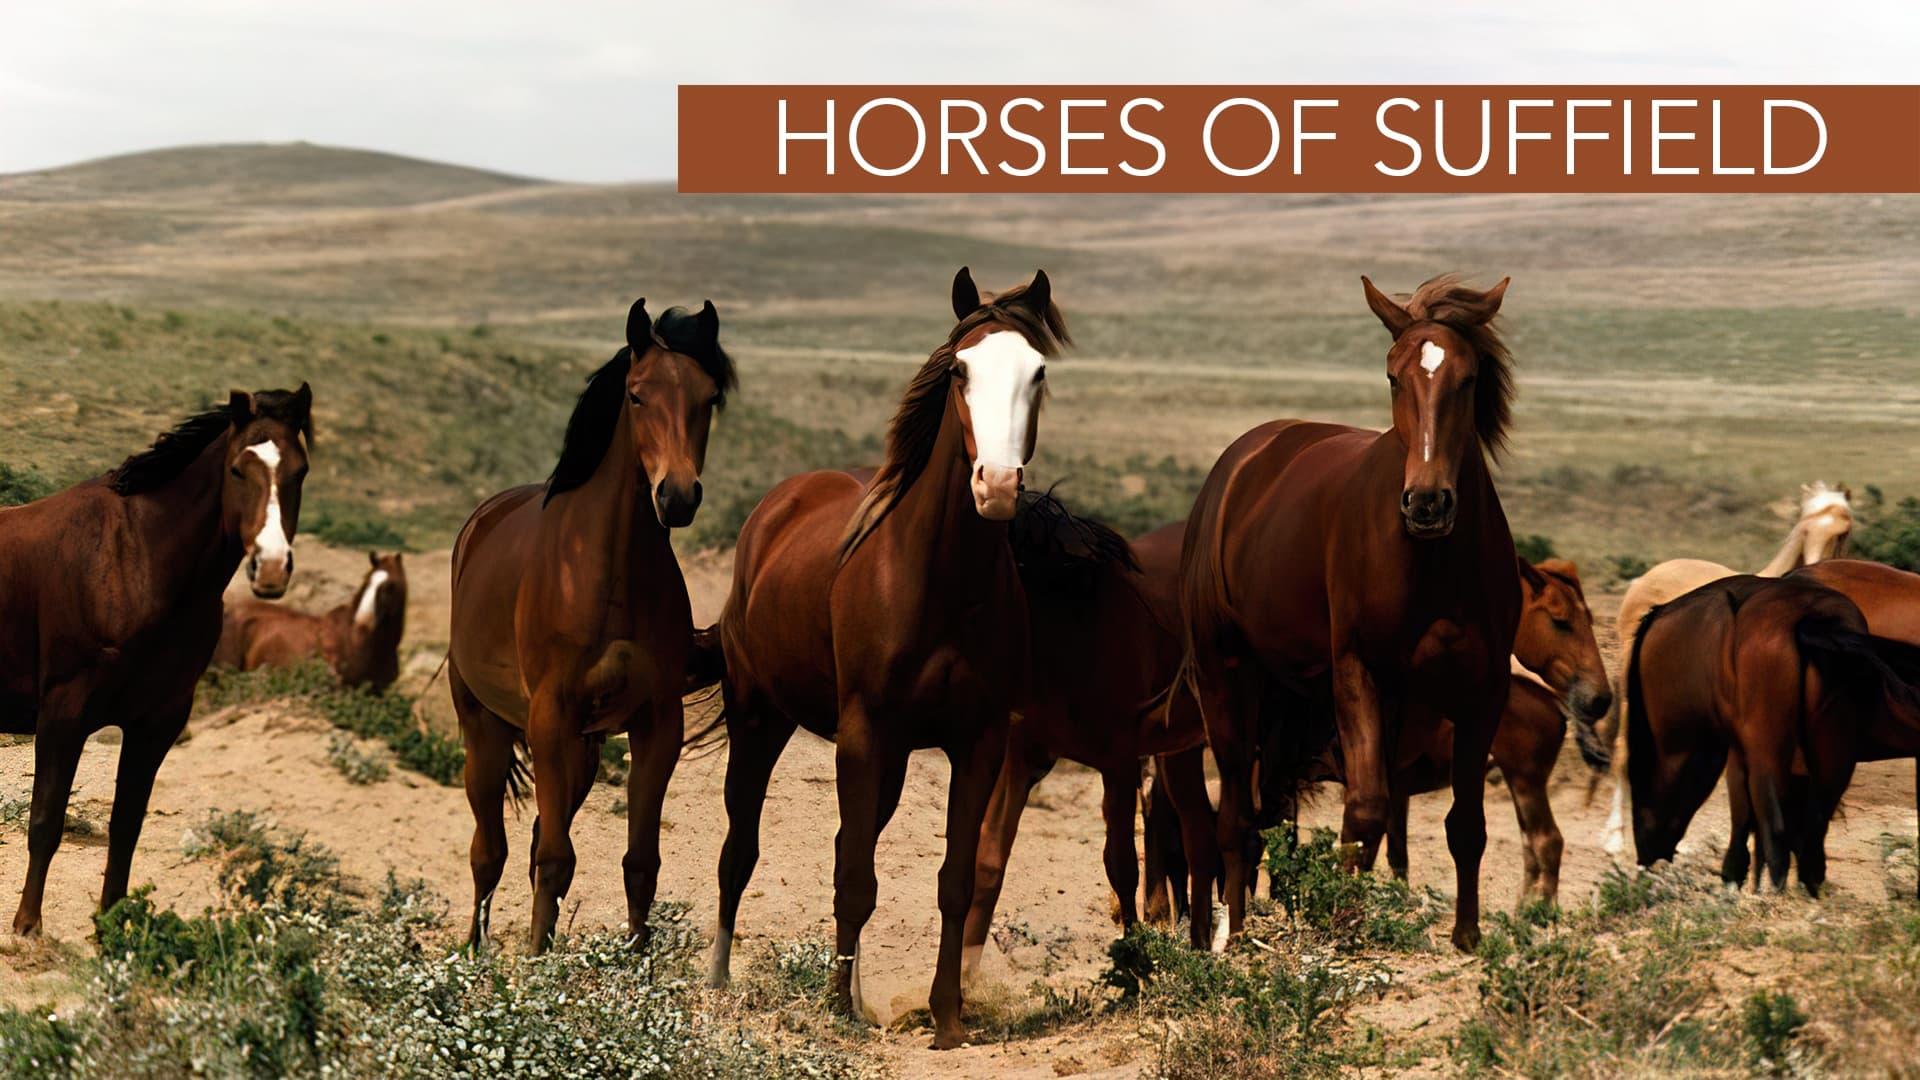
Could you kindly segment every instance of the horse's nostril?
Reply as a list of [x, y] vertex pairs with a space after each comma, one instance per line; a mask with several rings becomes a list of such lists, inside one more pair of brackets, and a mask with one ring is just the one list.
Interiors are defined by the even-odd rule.
[[1410, 511], [1412, 507], [1414, 498], [1413, 493], [1410, 489], [1403, 491], [1401, 502], [1401, 508], [1403, 513]]
[[1439, 494], [1439, 504], [1442, 515], [1450, 514], [1454, 507], [1455, 497], [1453, 489], [1443, 489]]
[[703, 498], [703, 487], [699, 481], [695, 481], [692, 486], [691, 497], [691, 506], [695, 508], [699, 507]]

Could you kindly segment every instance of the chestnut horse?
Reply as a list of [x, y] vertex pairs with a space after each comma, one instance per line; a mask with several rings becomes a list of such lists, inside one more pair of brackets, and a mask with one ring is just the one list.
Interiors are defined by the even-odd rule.
[[643, 947], [657, 883], [661, 808], [684, 736], [682, 698], [691, 643], [691, 603], [668, 534], [694, 518], [712, 414], [736, 382], [731, 362], [718, 340], [718, 316], [710, 300], [697, 314], [676, 307], [651, 321], [641, 299], [629, 310], [625, 346], [591, 376], [568, 422], [560, 458], [546, 484], [512, 488], [483, 502], [465, 524], [454, 547], [449, 683], [466, 750], [464, 780], [476, 827], [470, 853], [475, 895], [468, 943], [478, 949], [488, 940], [491, 901], [508, 856], [502, 805], [510, 784], [519, 792], [518, 744], [530, 752], [537, 810], [532, 831], [530, 875], [534, 893], [530, 945], [537, 952], [549, 945], [576, 863], [569, 827], [596, 775], [599, 748], [610, 732], [629, 733], [633, 760], [628, 782], [628, 849], [623, 861], [629, 933]]
[[296, 391], [232, 392], [227, 404], [188, 418], [107, 474], [34, 502], [0, 512], [0, 732], [35, 735], [34, 783], [28, 832], [29, 866], [13, 929], [23, 935], [39, 931], [47, 868], [61, 840], [71, 788], [85, 739], [100, 728], [116, 724], [123, 730], [101, 901], [103, 910], [123, 897], [157, 769], [188, 719], [196, 683], [211, 659], [221, 628], [221, 595], [243, 561], [255, 595], [277, 598], [289, 584], [311, 424], [311, 390], [304, 384]]
[[293, 610], [284, 606], [252, 600], [227, 605], [213, 664], [245, 671], [265, 667], [287, 667], [320, 656], [341, 685], [383, 691], [398, 677], [400, 640], [404, 633], [407, 587], [402, 555], [369, 552], [370, 569], [352, 598], [321, 616]]
[[835, 846], [836, 1004], [843, 1013], [865, 1015], [855, 963], [861, 931], [876, 905], [875, 844], [898, 803], [911, 750], [939, 746], [951, 761], [945, 853], [937, 887], [942, 929], [931, 999], [937, 1048], [959, 1045], [962, 924], [973, 895], [974, 864], [982, 817], [1003, 757], [1008, 713], [1023, 699], [1028, 657], [1026, 605], [1003, 523], [1014, 516], [1024, 466], [1035, 449], [1046, 362], [1070, 341], [1043, 271], [1028, 284], [988, 298], [962, 267], [953, 282], [954, 329], [914, 376], [890, 426], [884, 463], [868, 485], [846, 472], [812, 472], [786, 480], [769, 492], [745, 522], [736, 547], [732, 589], [717, 629], [724, 660], [728, 832], [719, 863], [720, 901], [711, 980], [725, 983], [739, 902], [757, 862], [759, 821], [771, 770], [797, 725], [835, 741], [840, 828]]
[[1181, 656], [1177, 584], [1184, 523], [1172, 523], [1131, 544], [1097, 521], [1075, 517], [1049, 495], [1024, 496], [1010, 535], [1027, 598], [1035, 686], [1009, 730], [1006, 757], [983, 824], [965, 936], [965, 971], [974, 974], [987, 938], [1010, 853], [1030, 791], [1062, 756], [1101, 772], [1106, 833], [1104, 861], [1123, 929], [1137, 921], [1138, 864], [1134, 838], [1135, 804], [1143, 757], [1195, 750], [1192, 769], [1169, 768], [1165, 796], [1178, 801], [1179, 823], [1196, 832], [1194, 842], [1210, 842], [1213, 816], [1197, 754], [1205, 739], [1199, 717], [1182, 694], [1170, 710], [1155, 698], [1176, 676]]
[[[1744, 575], [1713, 582], [1651, 611], [1641, 623], [1627, 667], [1629, 764], [1636, 852], [1642, 866], [1671, 858], [1692, 817], [1712, 791], [1731, 752], [1747, 797], [1735, 806], [1748, 808], [1774, 888], [1783, 888], [1791, 859], [1798, 858], [1800, 882], [1816, 896], [1825, 879], [1824, 836], [1857, 761], [1871, 748], [1904, 756], [1920, 752], [1920, 647], [1872, 634], [1860, 609], [1846, 595], [1805, 578], [1770, 579]], [[1795, 783], [1796, 762], [1805, 778]]]
[[1194, 688], [1221, 777], [1218, 831], [1232, 932], [1241, 928], [1257, 841], [1252, 773], [1258, 756], [1263, 790], [1299, 778], [1318, 748], [1314, 731], [1329, 699], [1348, 777], [1342, 840], [1359, 843], [1362, 864], [1370, 863], [1391, 821], [1390, 760], [1402, 732], [1450, 718], [1454, 721], [1453, 802], [1446, 826], [1458, 877], [1454, 944], [1470, 951], [1479, 940], [1478, 872], [1485, 841], [1482, 778], [1486, 756], [1509, 692], [1508, 664], [1521, 604], [1513, 543], [1487, 464], [1506, 438], [1512, 383], [1509, 354], [1492, 326], [1508, 282], [1481, 293], [1444, 276], [1424, 283], [1403, 306], [1362, 280], [1367, 303], [1394, 339], [1387, 360], [1394, 426], [1385, 432], [1295, 420], [1267, 422], [1238, 439], [1212, 467], [1184, 536], [1181, 598], [1187, 633], [1185, 676]]

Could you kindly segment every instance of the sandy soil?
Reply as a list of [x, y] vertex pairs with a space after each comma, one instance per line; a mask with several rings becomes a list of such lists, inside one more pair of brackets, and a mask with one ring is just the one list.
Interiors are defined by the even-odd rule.
[[[371, 887], [390, 870], [425, 879], [450, 901], [455, 928], [463, 928], [471, 896], [466, 854], [472, 827], [462, 792], [399, 770], [370, 786], [353, 786], [326, 762], [329, 727], [268, 707], [198, 717], [159, 775], [134, 872], [166, 904], [194, 911], [216, 899], [209, 871], [182, 856], [182, 837], [212, 810], [256, 810], [333, 848], [354, 881]], [[1014, 852], [982, 978], [1019, 991], [1038, 978], [1082, 980], [1100, 971], [1114, 930], [1100, 857], [1099, 785], [1094, 773], [1064, 764], [1036, 791]], [[766, 810], [762, 863], [741, 910], [738, 964], [775, 942], [831, 936], [831, 856], [835, 814], [831, 745], [802, 733], [795, 738], [775, 775]], [[863, 939], [869, 1003], [890, 1017], [924, 1006], [939, 929], [934, 884], [943, 846], [946, 764], [938, 754], [920, 754], [911, 762], [900, 810], [879, 843], [880, 906]], [[88, 745], [72, 805], [98, 836], [70, 835], [52, 866], [43, 942], [0, 939], [0, 1001], [19, 1004], [72, 998], [59, 958], [84, 948], [104, 860], [117, 740], [111, 731]], [[888, 1034], [882, 1048], [905, 1075], [1134, 1075], [1151, 1054], [1141, 1034], [1108, 1026], [1037, 1040], [934, 1055], [924, 1031]], [[696, 922], [712, 926], [715, 864], [724, 834], [724, 752], [682, 761], [668, 796], [661, 897], [691, 902]], [[1861, 767], [1829, 844], [1833, 883], [1860, 896], [1879, 896], [1883, 887], [1878, 835], [1914, 830], [1912, 766], [1886, 762]], [[574, 825], [580, 866], [561, 923], [577, 930], [625, 922], [619, 861], [626, 844], [622, 789], [599, 786]], [[1442, 953], [1405, 972], [1399, 987], [1365, 1013], [1391, 1033], [1448, 1024], [1473, 1003], [1463, 961]], [[1567, 841], [1562, 896], [1584, 898], [1611, 863], [1596, 842], [1606, 811], [1605, 795], [1586, 802], [1587, 772], [1569, 747], [1556, 778], [1554, 805]], [[418, 686], [432, 673], [445, 638], [447, 555], [410, 555], [409, 678]], [[344, 599], [365, 569], [364, 555], [302, 544], [301, 584], [290, 602], [315, 609]], [[1487, 792], [1491, 839], [1482, 884], [1491, 907], [1508, 904], [1520, 883], [1520, 842], [1503, 788]], [[1442, 822], [1448, 799], [1437, 794], [1415, 800], [1411, 828], [1413, 881], [1453, 892]], [[531, 812], [510, 828], [515, 860], [495, 906], [495, 929], [517, 948], [529, 917], [525, 838]], [[715, 615], [727, 584], [725, 559], [698, 556], [688, 561], [698, 618]], [[0, 798], [24, 797], [31, 788], [32, 745], [23, 741], [0, 748]], [[27, 856], [20, 828], [0, 829], [0, 895], [15, 896]], [[1726, 834], [1724, 801], [1715, 798], [1701, 813], [1689, 841], [1710, 849]], [[1338, 792], [1329, 792], [1304, 814], [1309, 824], [1337, 823]], [[1595, 597], [1606, 637], [1615, 599]]]

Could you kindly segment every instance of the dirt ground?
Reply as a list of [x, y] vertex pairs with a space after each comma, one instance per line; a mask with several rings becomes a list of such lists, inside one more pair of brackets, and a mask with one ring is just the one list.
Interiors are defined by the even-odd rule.
[[[182, 837], [212, 810], [254, 810], [338, 852], [351, 879], [371, 887], [390, 870], [424, 878], [452, 904], [449, 935], [463, 929], [471, 891], [466, 858], [472, 824], [462, 792], [398, 769], [371, 786], [354, 786], [327, 763], [328, 725], [273, 708], [252, 708], [195, 717], [189, 739], [175, 749], [160, 772], [134, 870], [136, 882], [152, 881], [158, 901], [192, 912], [216, 899], [209, 870], [182, 856]], [[1096, 774], [1064, 764], [1035, 793], [1016, 845], [982, 977], [1018, 993], [1041, 977], [1081, 982], [1101, 970], [1114, 931], [1100, 855], [1099, 783]], [[775, 774], [765, 813], [762, 861], [742, 908], [736, 965], [776, 942], [831, 938], [832, 841], [836, 820], [831, 745], [801, 732]], [[862, 940], [868, 1001], [888, 1019], [925, 1005], [939, 930], [934, 883], [943, 848], [946, 764], [938, 754], [919, 754], [911, 763], [900, 808], [878, 846], [880, 905]], [[118, 738], [110, 731], [88, 744], [72, 805], [93, 835], [69, 835], [52, 867], [42, 942], [0, 937], [0, 1000], [18, 1006], [73, 998], [61, 957], [85, 948], [103, 864]], [[1105, 1025], [1041, 1039], [934, 1054], [925, 1031], [889, 1033], [880, 1048], [903, 1075], [1135, 1075], [1151, 1059], [1150, 1035]], [[721, 804], [725, 752], [682, 761], [668, 795], [660, 897], [692, 903], [696, 924], [712, 927], [717, 857], [727, 823]], [[1914, 831], [1913, 771], [1905, 762], [1862, 766], [1829, 842], [1832, 883], [1861, 897], [1882, 895], [1881, 833]], [[598, 785], [573, 828], [580, 866], [562, 915], [563, 929], [625, 925], [619, 860], [625, 847], [624, 790]], [[1473, 982], [1459, 958], [1437, 953], [1362, 1015], [1388, 1032], [1443, 1030], [1473, 1006]], [[1561, 892], [1568, 903], [1586, 898], [1611, 862], [1597, 844], [1607, 809], [1605, 788], [1589, 803], [1586, 770], [1569, 745], [1555, 780], [1553, 803], [1567, 842]], [[409, 556], [408, 688], [425, 683], [444, 648], [447, 611], [446, 552]], [[364, 555], [302, 543], [301, 583], [289, 602], [313, 609], [345, 600], [365, 569]], [[1488, 790], [1489, 846], [1482, 882], [1491, 908], [1511, 903], [1521, 876], [1520, 841], [1503, 788]], [[1434, 794], [1414, 800], [1410, 835], [1413, 881], [1454, 891], [1442, 824], [1448, 798]], [[523, 872], [530, 811], [511, 829], [514, 862], [495, 904], [495, 930], [517, 948], [529, 919], [530, 892]], [[727, 583], [725, 558], [700, 555], [687, 560], [697, 619], [715, 617]], [[33, 746], [24, 740], [0, 748], [0, 799], [24, 798], [31, 790]], [[27, 856], [22, 829], [0, 828], [0, 897], [16, 897]], [[1725, 805], [1717, 797], [1700, 813], [1688, 842], [1710, 850], [1725, 836]], [[1337, 823], [1338, 792], [1328, 792], [1304, 814], [1309, 825]], [[1615, 597], [1594, 596], [1602, 636], [1609, 648]], [[444, 689], [435, 685], [426, 697], [443, 710]]]

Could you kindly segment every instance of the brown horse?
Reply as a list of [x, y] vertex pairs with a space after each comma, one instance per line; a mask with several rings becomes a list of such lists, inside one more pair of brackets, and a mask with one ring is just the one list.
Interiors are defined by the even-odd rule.
[[[1049, 495], [1024, 496], [1010, 535], [1027, 597], [1035, 686], [1009, 730], [1006, 755], [982, 828], [972, 903], [965, 929], [965, 970], [970, 976], [977, 968], [1003, 882], [1006, 865], [1030, 791], [1062, 757], [1099, 770], [1103, 781], [1104, 861], [1124, 929], [1137, 921], [1138, 866], [1134, 840], [1135, 804], [1143, 757], [1199, 750], [1205, 739], [1199, 717], [1191, 707], [1161, 708], [1155, 697], [1175, 678], [1181, 656], [1177, 586], [1183, 523], [1171, 524], [1141, 538], [1132, 545], [1100, 523], [1071, 515]], [[1195, 842], [1210, 841], [1213, 815], [1200, 771], [1169, 768], [1165, 796], [1178, 801], [1179, 823], [1196, 832]]]
[[1451, 717], [1455, 726], [1448, 842], [1457, 870], [1456, 947], [1470, 951], [1479, 939], [1478, 870], [1484, 847], [1483, 764], [1510, 689], [1508, 662], [1521, 605], [1510, 532], [1491, 478], [1487, 457], [1500, 449], [1508, 426], [1512, 380], [1508, 353], [1492, 326], [1508, 282], [1481, 293], [1444, 276], [1423, 284], [1403, 306], [1362, 280], [1368, 304], [1394, 339], [1386, 361], [1394, 426], [1385, 432], [1294, 420], [1265, 423], [1234, 442], [1214, 466], [1196, 502], [1183, 549], [1182, 604], [1188, 636], [1185, 674], [1195, 691], [1222, 779], [1218, 832], [1232, 931], [1240, 930], [1255, 851], [1253, 773], [1257, 757], [1264, 790], [1297, 778], [1325, 741], [1316, 735], [1329, 701], [1348, 776], [1342, 839], [1360, 844], [1361, 863], [1370, 864], [1391, 821], [1390, 758], [1401, 732]]
[[101, 904], [107, 908], [126, 894], [132, 859], [158, 767], [189, 717], [196, 682], [207, 666], [221, 630], [221, 594], [243, 561], [256, 596], [283, 595], [293, 571], [292, 549], [311, 434], [311, 392], [304, 383], [297, 391], [232, 392], [228, 404], [190, 417], [105, 475], [35, 502], [0, 512], [0, 732], [36, 735], [27, 876], [13, 928], [22, 935], [38, 932], [47, 870], [61, 839], [73, 779], [86, 737], [111, 724], [123, 730]]
[[717, 629], [723, 652], [729, 829], [719, 864], [720, 904], [711, 980], [725, 982], [739, 901], [757, 862], [759, 819], [771, 770], [797, 725], [835, 741], [840, 824], [835, 865], [836, 1003], [844, 1013], [863, 1015], [856, 964], [860, 932], [875, 907], [874, 844], [897, 806], [910, 751], [939, 746], [951, 761], [946, 856], [938, 877], [942, 932], [931, 1000], [937, 1048], [957, 1046], [966, 1036], [959, 1017], [962, 924], [972, 898], [975, 856], [982, 817], [1003, 756], [1008, 713], [1022, 698], [1028, 659], [1026, 606], [1006, 535], [1026, 463], [1035, 448], [1046, 361], [1070, 340], [1043, 271], [1029, 283], [988, 299], [963, 267], [952, 284], [956, 326], [913, 378], [891, 424], [884, 463], [866, 486], [846, 472], [806, 473], [777, 485], [751, 514], [738, 537], [731, 592]]
[[342, 685], [382, 691], [397, 679], [399, 646], [405, 624], [407, 584], [402, 555], [369, 553], [370, 569], [352, 598], [321, 616], [298, 611], [277, 604], [248, 600], [227, 606], [213, 664], [245, 671], [265, 667], [288, 667], [319, 656]]
[[[1731, 750], [1774, 888], [1784, 887], [1790, 860], [1797, 857], [1801, 883], [1816, 896], [1825, 878], [1824, 836], [1857, 761], [1870, 746], [1908, 756], [1920, 751], [1920, 647], [1871, 634], [1859, 607], [1842, 593], [1801, 577], [1771, 579], [1742, 575], [1713, 582], [1651, 611], [1639, 627], [1628, 664], [1628, 764], [1636, 851], [1642, 866], [1671, 858], [1693, 815], [1715, 786]], [[1796, 761], [1805, 778], [1795, 783]]]
[[643, 946], [658, 876], [660, 808], [683, 740], [682, 694], [691, 644], [691, 605], [668, 531], [689, 524], [701, 500], [700, 482], [711, 417], [736, 379], [718, 339], [719, 319], [710, 300], [698, 314], [675, 307], [653, 322], [641, 299], [629, 311], [626, 346], [591, 376], [568, 423], [560, 459], [547, 483], [509, 489], [483, 502], [463, 527], [453, 551], [453, 593], [448, 678], [466, 749], [465, 783], [476, 826], [470, 856], [476, 893], [468, 942], [476, 948], [488, 941], [490, 906], [507, 857], [502, 803], [510, 785], [519, 791], [518, 743], [530, 750], [537, 811], [532, 832], [530, 873], [534, 894], [530, 944], [536, 952], [547, 947], [576, 864], [569, 828], [596, 774], [599, 747], [610, 732], [628, 732], [633, 756], [628, 798], [629, 847], [623, 862], [630, 934]]

